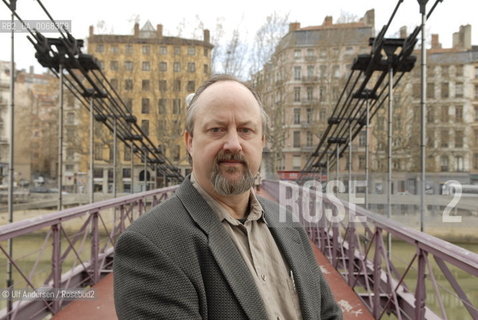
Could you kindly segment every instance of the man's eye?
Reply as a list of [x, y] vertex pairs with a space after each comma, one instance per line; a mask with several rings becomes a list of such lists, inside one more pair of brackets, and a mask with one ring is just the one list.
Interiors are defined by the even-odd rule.
[[214, 127], [216, 128], [210, 128], [209, 131], [213, 133], [218, 133], [223, 131], [222, 128], [218, 127]]
[[239, 131], [240, 132], [242, 133], [249, 134], [253, 132], [253, 130], [249, 128], [240, 128]]

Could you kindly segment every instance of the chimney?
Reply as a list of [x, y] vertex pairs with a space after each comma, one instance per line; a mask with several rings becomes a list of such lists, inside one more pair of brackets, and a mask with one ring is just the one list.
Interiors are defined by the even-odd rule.
[[29, 72], [30, 74], [34, 74], [34, 66], [29, 66]]
[[323, 23], [323, 26], [329, 26], [333, 25], [333, 17], [331, 16], [326, 16]]
[[161, 24], [157, 24], [156, 30], [158, 39], [159, 38], [162, 38], [163, 36], [163, 25]]
[[135, 23], [134, 26], [134, 36], [139, 36], [139, 23]]
[[203, 41], [207, 43], [210, 43], [210, 31], [208, 29], [204, 29], [203, 32]]
[[453, 33], [453, 48], [459, 48], [467, 50], [471, 49], [471, 25], [467, 25], [463, 26], [464, 25], [460, 26], [459, 32], [457, 32]]
[[89, 37], [93, 36], [94, 34], [94, 27], [95, 26], [91, 25], [89, 27]]
[[403, 38], [407, 38], [408, 34], [407, 32], [407, 28], [406, 26], [402, 26], [399, 30], [399, 37], [405, 39]]
[[299, 22], [295, 22], [293, 23], [289, 23], [289, 32], [292, 32], [300, 29], [300, 24]]
[[437, 34], [432, 34], [431, 45], [431, 49], [441, 49], [442, 47], [440, 42], [439, 41], [439, 35]]
[[364, 16], [364, 22], [365, 24], [374, 28], [375, 24], [375, 13], [374, 9], [367, 10]]

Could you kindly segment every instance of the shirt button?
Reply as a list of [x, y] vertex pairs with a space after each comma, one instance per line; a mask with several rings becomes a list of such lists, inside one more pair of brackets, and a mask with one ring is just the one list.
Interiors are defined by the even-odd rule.
[[266, 281], [266, 275], [264, 274], [262, 274], [261, 277], [263, 281]]

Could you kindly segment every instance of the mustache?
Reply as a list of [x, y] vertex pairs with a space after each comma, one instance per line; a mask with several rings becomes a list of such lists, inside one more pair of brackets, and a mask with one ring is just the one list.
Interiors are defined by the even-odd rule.
[[216, 164], [217, 163], [221, 161], [231, 161], [231, 160], [235, 161], [239, 161], [243, 162], [247, 164], [247, 162], [244, 156], [240, 153], [236, 153], [224, 152], [222, 151], [218, 153], [215, 160], [216, 160]]

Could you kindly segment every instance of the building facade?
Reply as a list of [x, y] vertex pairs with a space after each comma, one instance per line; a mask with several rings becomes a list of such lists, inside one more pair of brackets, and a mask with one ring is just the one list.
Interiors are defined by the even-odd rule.
[[[203, 40], [187, 39], [163, 35], [163, 25], [157, 25], [155, 29], [148, 21], [140, 30], [138, 23], [134, 25], [134, 33], [130, 35], [109, 35], [95, 34], [92, 26], [88, 38], [88, 52], [100, 60], [105, 75], [137, 120], [144, 134], [148, 136], [162, 153], [177, 167], [181, 169], [182, 174], [186, 174], [191, 170], [182, 136], [185, 120], [185, 99], [188, 94], [195, 92], [196, 88], [210, 76], [211, 64], [211, 51], [213, 47], [210, 42], [209, 30], [203, 30]], [[95, 181], [97, 191], [111, 189], [112, 165], [112, 134], [95, 135], [104, 137], [95, 142]], [[128, 192], [131, 187], [131, 174], [136, 181], [147, 179], [148, 189], [155, 184], [156, 178], [162, 181], [161, 177], [152, 177], [154, 172], [145, 171], [140, 159], [136, 158], [133, 173], [131, 173], [131, 155], [129, 149], [119, 144], [118, 158], [123, 166], [116, 174], [122, 182], [117, 185], [118, 190]], [[143, 189], [145, 184], [133, 183], [135, 191]]]

